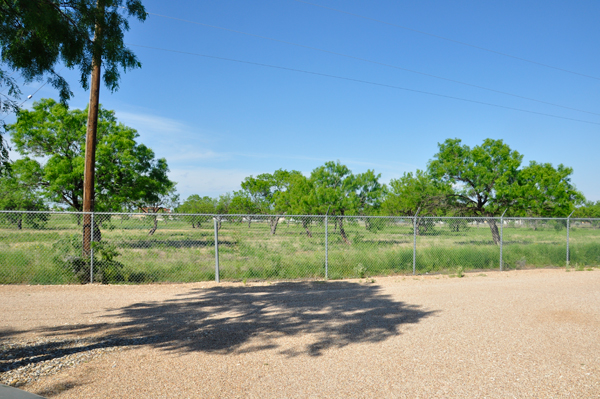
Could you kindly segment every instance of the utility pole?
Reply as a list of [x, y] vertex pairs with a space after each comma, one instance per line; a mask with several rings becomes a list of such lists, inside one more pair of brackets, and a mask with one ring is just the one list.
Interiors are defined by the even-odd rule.
[[105, 4], [104, 0], [97, 0], [97, 19], [95, 28], [94, 39], [94, 52], [93, 57], [87, 125], [85, 155], [83, 202], [84, 219], [83, 226], [83, 256], [88, 258], [91, 254], [91, 243], [93, 234], [93, 230], [91, 214], [94, 210], [94, 197], [95, 163], [96, 139], [99, 103], [99, 96], [101, 72], [102, 50], [102, 31], [101, 20], [104, 16]]

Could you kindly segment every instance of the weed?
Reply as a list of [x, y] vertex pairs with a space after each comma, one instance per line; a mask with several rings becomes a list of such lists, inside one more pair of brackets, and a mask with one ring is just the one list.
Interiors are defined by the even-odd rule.
[[460, 278], [464, 277], [464, 268], [463, 266], [459, 266], [456, 271], [456, 277]]
[[355, 271], [359, 278], [365, 278], [367, 270], [367, 268], [361, 263], [360, 263], [355, 267]]

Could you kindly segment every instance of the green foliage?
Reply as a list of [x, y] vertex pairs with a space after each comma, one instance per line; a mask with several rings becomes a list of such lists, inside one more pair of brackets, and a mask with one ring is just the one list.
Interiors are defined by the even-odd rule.
[[508, 208], [508, 215], [562, 217], [567, 216], [575, 207], [583, 202], [583, 195], [575, 189], [570, 180], [573, 170], [561, 164], [556, 168], [547, 163], [539, 164], [533, 161], [527, 167], [521, 168], [522, 155], [513, 150], [501, 140], [485, 139], [482, 145], [471, 148], [461, 144], [461, 139], [449, 139], [439, 145], [439, 151], [428, 164], [428, 172], [432, 178], [442, 183], [451, 184], [454, 188], [453, 192], [446, 196], [453, 201], [448, 201], [447, 208], [452, 209], [462, 215], [498, 216]]
[[455, 232], [461, 232], [468, 231], [470, 228], [469, 224], [467, 219], [449, 219], [448, 222], [447, 221], [450, 231]]
[[452, 193], [451, 185], [447, 182], [440, 181], [435, 179], [426, 172], [417, 170], [414, 176], [411, 172], [404, 174], [400, 179], [391, 179], [390, 184], [389, 191], [382, 205], [383, 211], [388, 215], [415, 215], [418, 209], [420, 215], [428, 215], [443, 216], [445, 212], [444, 206], [447, 202], [449, 197]]
[[501, 140], [485, 139], [482, 145], [471, 148], [466, 145], [461, 145], [461, 139], [448, 139], [443, 143], [439, 145], [439, 151], [428, 164], [428, 172], [432, 178], [455, 187], [454, 192], [450, 194], [453, 206], [462, 214], [469, 215], [492, 216], [506, 208], [515, 205], [516, 198], [513, 194], [513, 185], [517, 182], [518, 172], [522, 159], [522, 155], [512, 150]]
[[[19, 111], [16, 123], [8, 127], [12, 135], [16, 148], [25, 158], [19, 161], [22, 169], [29, 172], [23, 174], [25, 184], [42, 192], [47, 199], [53, 202], [62, 203], [75, 210], [82, 211], [84, 158], [87, 110], [70, 110], [53, 100], [46, 99], [34, 103], [33, 110]], [[163, 197], [170, 194], [174, 189], [174, 183], [167, 178], [168, 167], [165, 158], [155, 160], [153, 151], [144, 145], [136, 142], [138, 135], [136, 131], [117, 122], [113, 112], [100, 108], [99, 115], [97, 140], [95, 190], [95, 210], [100, 211], [118, 211], [124, 208], [135, 208], [160, 202]], [[29, 156], [45, 159], [45, 164], [42, 164]]]
[[460, 278], [464, 277], [464, 268], [463, 266], [459, 266], [456, 271], [456, 277]]
[[[129, 30], [129, 24], [124, 14], [144, 22], [147, 14], [140, 0], [105, 0], [103, 13], [97, 9], [97, 2], [93, 0], [71, 0], [67, 2], [55, 0], [9, 0], [0, 2], [0, 47], [2, 51], [2, 60], [10, 69], [19, 71], [27, 82], [47, 76], [50, 84], [60, 91], [61, 100], [65, 102], [72, 94], [68, 84], [54, 69], [59, 62], [70, 68], [78, 67], [80, 74], [80, 84], [87, 90], [89, 77], [91, 73], [94, 53], [102, 61], [104, 82], [111, 91], [117, 90], [120, 76], [119, 68], [126, 70], [140, 67], [140, 63], [132, 52], [124, 44], [124, 31]], [[101, 38], [95, 38], [97, 24], [101, 29]]]
[[[47, 209], [42, 199], [38, 188], [35, 183], [40, 172], [36, 165], [31, 163], [26, 160], [18, 160], [10, 164], [10, 169], [8, 173], [0, 177], [0, 210], [16, 210], [37, 211]], [[34, 214], [29, 214], [31, 218], [35, 218]]]
[[532, 216], [566, 217], [579, 205], [584, 203], [584, 196], [575, 189], [570, 178], [574, 170], [561, 164], [555, 169], [550, 163], [539, 164], [532, 160], [528, 166], [519, 171], [517, 184], [513, 186], [513, 192], [509, 194], [515, 198], [512, 213], [516, 214]]
[[[81, 283], [90, 283], [90, 258], [81, 256], [83, 247], [81, 236], [77, 234], [73, 234], [62, 238], [53, 244], [53, 250], [56, 252], [53, 259], [55, 264], [69, 270], [76, 278]], [[102, 242], [93, 242], [92, 246], [94, 253], [93, 264], [94, 280], [105, 284], [123, 282], [127, 280], [123, 272], [124, 265], [114, 259], [120, 255], [113, 244]]]
[[356, 273], [359, 278], [364, 278], [366, 277], [367, 269], [362, 263], [360, 263], [356, 266], [355, 271]]
[[583, 206], [578, 207], [574, 212], [573, 217], [580, 218], [600, 218], [600, 201], [594, 202], [588, 201], [590, 202], [586, 202]]

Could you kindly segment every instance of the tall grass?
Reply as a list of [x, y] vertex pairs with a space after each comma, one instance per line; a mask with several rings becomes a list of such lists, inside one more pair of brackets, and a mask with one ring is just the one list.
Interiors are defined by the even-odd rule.
[[[113, 245], [118, 254], [115, 259], [122, 267], [115, 282], [125, 283], [202, 281], [215, 279], [215, 247], [213, 220], [204, 220], [201, 226], [193, 226], [184, 219], [159, 220], [159, 230], [152, 235], [147, 234], [154, 223], [145, 217], [129, 218], [114, 216], [102, 224], [102, 242]], [[224, 222], [219, 233], [219, 253], [220, 277], [224, 280], [251, 280], [325, 278], [325, 227], [321, 218], [308, 223], [308, 233], [300, 222], [290, 220], [280, 223], [274, 236], [266, 220], [247, 223]], [[0, 224], [0, 284], [66, 284], [79, 282], [69, 267], [68, 258], [81, 255], [81, 227], [74, 216], [52, 215], [43, 227], [18, 229], [9, 223]], [[381, 223], [369, 231], [364, 223], [355, 220], [344, 223], [348, 244], [340, 234], [339, 227], [332, 222], [328, 225], [328, 277], [332, 279], [413, 273], [413, 228], [408, 222]], [[452, 272], [460, 267], [464, 270], [499, 269], [499, 247], [492, 242], [489, 228], [486, 224], [452, 226], [448, 223], [432, 223], [417, 238], [416, 273]], [[503, 265], [504, 269], [558, 266], [566, 266], [566, 231], [560, 223], [534, 223], [522, 226], [508, 225], [504, 227]], [[570, 231], [570, 264], [600, 266], [600, 230], [589, 226], [577, 226]]]

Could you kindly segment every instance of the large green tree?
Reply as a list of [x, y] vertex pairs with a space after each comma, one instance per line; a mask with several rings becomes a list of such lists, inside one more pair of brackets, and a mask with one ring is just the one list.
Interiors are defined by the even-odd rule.
[[498, 244], [500, 240], [500, 234], [494, 217], [500, 216], [506, 209], [512, 215], [552, 216], [567, 216], [583, 199], [583, 195], [574, 188], [570, 181], [572, 170], [561, 165], [556, 169], [549, 164], [538, 164], [533, 162], [525, 168], [521, 168], [522, 155], [513, 150], [501, 140], [486, 139], [482, 144], [472, 148], [462, 144], [460, 139], [448, 139], [439, 145], [439, 151], [428, 164], [428, 173], [442, 184], [450, 184], [453, 188], [452, 193], [448, 194], [448, 202], [454, 210], [463, 215], [486, 217], [491, 230], [494, 242]]
[[[32, 110], [22, 110], [18, 112], [16, 123], [8, 127], [17, 151], [25, 157], [22, 161], [23, 167], [32, 171], [27, 175], [37, 180], [27, 183], [39, 187], [49, 201], [64, 204], [76, 211], [82, 211], [84, 156], [87, 110], [70, 110], [65, 106], [53, 100], [46, 99], [35, 103]], [[173, 191], [174, 183], [167, 177], [168, 167], [165, 158], [155, 159], [154, 151], [135, 140], [140, 136], [135, 130], [117, 122], [114, 112], [100, 108], [98, 136], [98, 156], [95, 198], [96, 210], [109, 211], [145, 207], [160, 202], [161, 198]]]

